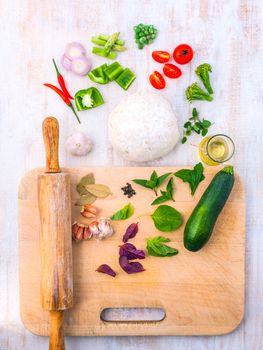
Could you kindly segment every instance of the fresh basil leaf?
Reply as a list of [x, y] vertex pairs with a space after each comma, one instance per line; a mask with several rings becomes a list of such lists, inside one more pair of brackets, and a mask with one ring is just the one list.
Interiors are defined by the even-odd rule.
[[178, 228], [179, 228], [182, 223], [182, 217], [180, 213], [174, 208], [170, 206], [166, 205], [160, 205], [151, 216], [154, 222], [155, 227], [159, 230], [163, 232], [169, 232], [174, 231]]
[[162, 185], [162, 184], [165, 180], [171, 173], [171, 172], [167, 173], [166, 173], [162, 175], [159, 177], [158, 177], [156, 186], [158, 187]]
[[166, 191], [170, 193], [171, 195], [172, 197], [173, 195], [173, 186], [174, 188], [173, 183], [173, 178], [171, 178], [168, 183], [166, 187]]
[[132, 180], [133, 182], [147, 188], [153, 189], [150, 187], [149, 188], [148, 180], [140, 179], [136, 179]]
[[168, 173], [161, 175], [159, 178], [156, 171], [154, 170], [151, 175], [150, 179], [149, 180], [143, 179], [136, 179], [132, 180], [133, 182], [142, 186], [146, 188], [152, 189], [155, 193], [157, 196], [157, 187], [161, 186], [161, 185], [165, 180], [171, 173]]
[[184, 136], [181, 141], [182, 144], [186, 143], [187, 139], [188, 138]]
[[161, 191], [163, 190], [160, 191], [163, 196], [168, 200], [172, 199], [171, 193], [167, 191]]
[[155, 169], [151, 175], [150, 180], [154, 182], [156, 184], [158, 178], [157, 171], [156, 173]]
[[134, 208], [132, 204], [130, 203], [128, 203], [128, 204], [118, 211], [114, 213], [111, 217], [112, 220], [125, 220], [129, 218], [133, 215], [134, 211]]
[[163, 203], [169, 200], [169, 198], [168, 198], [164, 195], [157, 197], [151, 204], [151, 205], [155, 205]]
[[178, 254], [178, 250], [169, 246], [166, 245], [165, 242], [169, 242], [170, 240], [166, 238], [161, 236], [157, 236], [157, 237], [147, 239], [147, 248], [149, 255], [160, 257], [166, 257], [164, 256], [170, 257], [175, 255]]
[[177, 171], [174, 175], [182, 180], [184, 181], [182, 182], [188, 182], [190, 186], [192, 196], [195, 193], [198, 186], [200, 182], [204, 180], [205, 178], [203, 174], [203, 170], [204, 170], [202, 163], [200, 162], [194, 166], [193, 170], [188, 169], [184, 169]]
[[146, 184], [148, 187], [149, 188], [154, 189], [156, 186], [156, 182], [152, 181], [153, 180], [148, 180], [146, 183]]

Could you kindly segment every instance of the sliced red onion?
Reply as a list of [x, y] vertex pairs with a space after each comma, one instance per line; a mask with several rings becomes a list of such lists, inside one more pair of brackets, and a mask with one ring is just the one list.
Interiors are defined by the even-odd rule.
[[71, 71], [80, 76], [84, 76], [85, 75], [90, 71], [91, 67], [91, 63], [89, 59], [84, 56], [82, 56], [80, 57], [73, 60], [72, 59]]
[[61, 65], [68, 71], [72, 70], [71, 69], [72, 63], [64, 53], [61, 58]]
[[73, 60], [76, 58], [78, 58], [84, 55], [86, 55], [86, 50], [83, 45], [77, 42], [71, 42], [66, 45], [65, 51], [65, 55], [69, 60]]

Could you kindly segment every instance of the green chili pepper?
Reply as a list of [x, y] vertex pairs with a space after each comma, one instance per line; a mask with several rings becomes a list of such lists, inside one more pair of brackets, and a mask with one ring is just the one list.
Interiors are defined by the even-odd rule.
[[122, 66], [117, 62], [115, 62], [113, 63], [104, 69], [104, 72], [109, 79], [111, 81], [115, 80], [123, 71], [124, 70]]
[[98, 89], [94, 87], [90, 87], [90, 88], [82, 90], [79, 90], [75, 95], [75, 103], [78, 111], [86, 110], [97, 107], [105, 103], [102, 96]]
[[88, 73], [88, 75], [91, 81], [101, 84], [107, 84], [108, 82], [108, 78], [105, 74], [104, 71], [107, 67], [107, 65], [106, 63], [92, 70]]

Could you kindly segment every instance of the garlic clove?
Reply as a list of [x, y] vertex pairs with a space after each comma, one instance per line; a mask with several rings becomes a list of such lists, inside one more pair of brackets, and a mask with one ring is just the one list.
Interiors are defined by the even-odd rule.
[[84, 227], [83, 238], [83, 240], [86, 240], [91, 238], [92, 236], [91, 231], [90, 233], [89, 227]]
[[82, 205], [81, 211], [81, 215], [86, 218], [95, 218], [97, 214], [97, 210], [94, 206], [90, 205], [84, 205], [83, 207]]
[[98, 226], [98, 221], [93, 221], [93, 222], [89, 224], [89, 229], [91, 234], [94, 236], [98, 235], [100, 232]]

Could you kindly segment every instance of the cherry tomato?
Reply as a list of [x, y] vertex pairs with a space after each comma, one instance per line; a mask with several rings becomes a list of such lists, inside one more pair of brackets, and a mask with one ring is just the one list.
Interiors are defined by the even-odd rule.
[[192, 60], [193, 56], [193, 51], [191, 47], [189, 45], [185, 44], [180, 44], [182, 45], [177, 46], [174, 51], [173, 53], [173, 57], [176, 63], [181, 64], [186, 64], [190, 62]]
[[170, 63], [166, 63], [163, 68], [163, 71], [164, 75], [172, 79], [178, 78], [179, 77], [183, 74], [182, 73], [181, 69], [173, 64]]
[[157, 71], [155, 71], [150, 75], [149, 79], [152, 86], [157, 89], [161, 89], [165, 88], [166, 84], [166, 83], [163, 76]]
[[156, 61], [160, 63], [164, 63], [169, 61], [170, 57], [170, 54], [168, 52], [164, 51], [155, 51], [153, 52], [152, 53], [152, 58]]

